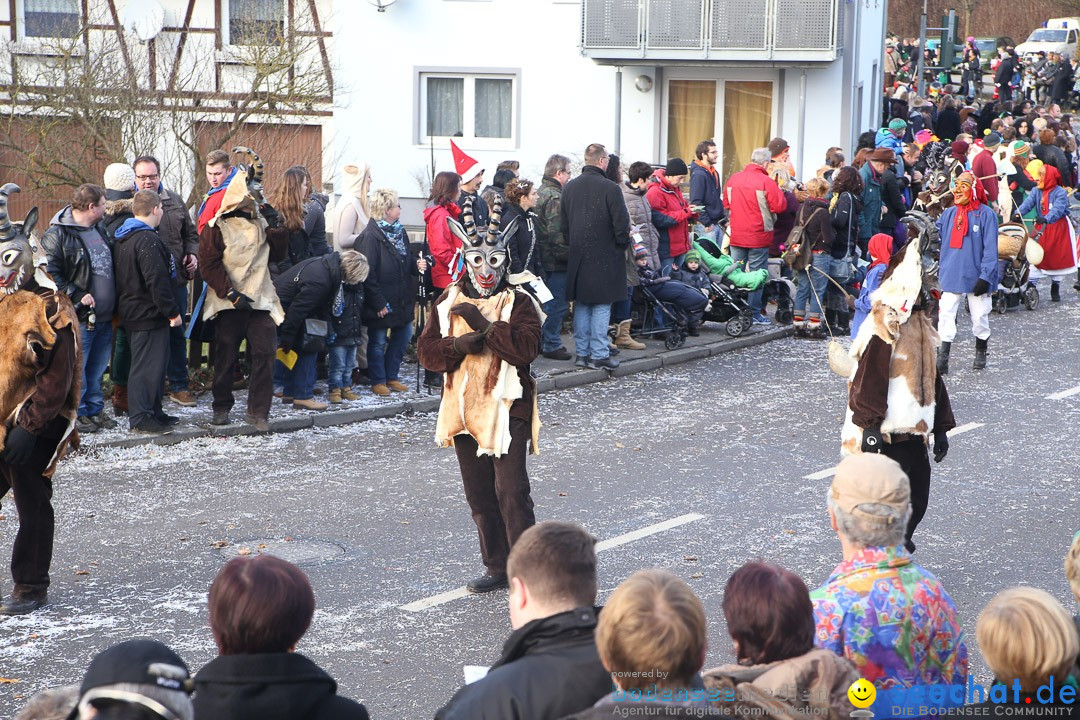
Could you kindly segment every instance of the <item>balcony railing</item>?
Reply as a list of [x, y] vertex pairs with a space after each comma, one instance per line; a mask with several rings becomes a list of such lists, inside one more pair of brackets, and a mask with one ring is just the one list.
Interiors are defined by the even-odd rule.
[[584, 54], [598, 61], [645, 60], [665, 60], [828, 61], [835, 60], [843, 41], [843, 14], [846, 0], [582, 0], [582, 49]]

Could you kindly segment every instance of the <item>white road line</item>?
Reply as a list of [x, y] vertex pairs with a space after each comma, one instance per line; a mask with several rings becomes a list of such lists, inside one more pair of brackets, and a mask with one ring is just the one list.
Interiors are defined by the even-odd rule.
[[[705, 515], [694, 513], [689, 513], [672, 519], [641, 528], [597, 543], [595, 548], [598, 553], [693, 522], [703, 519]], [[398, 609], [410, 612], [418, 612], [465, 597], [470, 595], [465, 586], [401, 606]]]
[[[972, 422], [957, 427], [947, 433], [950, 438], [962, 434], [984, 427], [985, 423], [978, 423]], [[835, 466], [804, 476], [803, 479], [812, 480], [820, 480], [832, 477], [836, 471], [836, 467]], [[1076, 388], [1075, 392], [1080, 394], [1080, 388]]]
[[1075, 395], [1080, 394], [1080, 385], [1066, 390], [1046, 396], [1045, 399], [1050, 400], [1061, 400]]

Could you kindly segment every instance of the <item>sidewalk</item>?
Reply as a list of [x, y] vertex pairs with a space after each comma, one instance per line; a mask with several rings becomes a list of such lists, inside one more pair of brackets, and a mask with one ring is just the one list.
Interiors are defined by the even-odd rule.
[[[700, 327], [701, 337], [688, 337], [684, 345], [676, 350], [666, 350], [662, 341], [646, 338], [647, 349], [640, 351], [623, 350], [619, 356], [620, 366], [612, 372], [600, 369], [577, 368], [572, 361], [561, 362], [539, 357], [533, 364], [539, 393], [570, 388], [696, 360], [760, 344], [793, 334], [791, 326], [774, 325], [764, 330], [753, 328], [739, 338], [730, 338], [720, 325], [710, 323]], [[439, 408], [440, 397], [423, 388], [416, 393], [416, 364], [405, 363], [401, 370], [401, 380], [412, 390], [383, 397], [372, 394], [369, 388], [359, 387], [360, 400], [334, 405], [322, 413], [282, 405], [276, 398], [271, 410], [271, 433], [291, 432], [313, 427], [328, 427], [403, 414], [434, 412]], [[109, 431], [102, 431], [82, 437], [82, 452], [102, 448], [124, 448], [150, 444], [171, 445], [200, 437], [226, 437], [256, 434], [255, 428], [242, 422], [246, 409], [246, 391], [237, 391], [232, 416], [233, 424], [221, 427], [211, 426], [210, 395], [208, 391], [199, 396], [197, 407], [185, 408], [166, 400], [165, 412], [182, 418], [172, 433], [158, 436], [129, 433], [127, 417], [117, 418], [119, 428]], [[315, 398], [325, 402], [326, 394]], [[325, 382], [318, 383], [325, 389]]]

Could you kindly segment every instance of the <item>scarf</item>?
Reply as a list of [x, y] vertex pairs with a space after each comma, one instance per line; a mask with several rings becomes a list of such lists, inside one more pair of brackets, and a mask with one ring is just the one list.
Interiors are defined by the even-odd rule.
[[404, 227], [397, 220], [392, 224], [380, 219], [377, 222], [379, 227], [391, 241], [398, 252], [403, 257], [407, 257], [408, 248], [404, 239], [405, 235]]
[[981, 203], [974, 197], [974, 192], [968, 204], [955, 206], [957, 211], [955, 216], [955, 220], [950, 235], [950, 247], [954, 249], [962, 248], [963, 244], [963, 240], [969, 229], [969, 223], [968, 214], [980, 207]]
[[217, 188], [212, 188], [205, 194], [197, 216], [197, 231], [200, 232], [203, 228], [217, 213], [224, 197], [223, 193], [227, 188], [237, 172], [237, 167], [233, 167], [229, 174], [221, 184]]

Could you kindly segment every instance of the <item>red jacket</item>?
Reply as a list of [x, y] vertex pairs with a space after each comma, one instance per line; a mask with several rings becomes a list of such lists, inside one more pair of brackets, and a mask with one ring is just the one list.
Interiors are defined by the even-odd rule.
[[992, 154], [984, 149], [977, 154], [972, 162], [972, 172], [979, 181], [985, 191], [990, 202], [996, 202], [999, 194], [999, 179], [997, 175], [997, 167]]
[[[677, 257], [689, 251], [690, 247], [689, 234], [689, 221], [697, 216], [691, 211], [679, 188], [673, 188], [667, 181], [663, 170], [657, 170], [654, 174], [655, 181], [649, 183], [646, 193], [646, 197], [652, 210], [654, 224], [660, 234], [666, 233], [669, 241], [670, 257]], [[658, 219], [658, 214], [664, 217]]]
[[450, 212], [446, 206], [439, 205], [425, 209], [424, 216], [426, 227], [426, 238], [429, 250], [435, 261], [432, 270], [432, 283], [436, 288], [445, 289], [457, 278], [452, 278], [452, 273], [459, 257], [458, 251], [461, 247], [461, 242], [451, 232], [447, 222]]
[[732, 246], [751, 248], [769, 247], [772, 243], [775, 214], [784, 211], [787, 206], [786, 197], [775, 181], [770, 178], [763, 167], [749, 163], [743, 170], [732, 175], [725, 186], [724, 198], [730, 217], [729, 232]]

